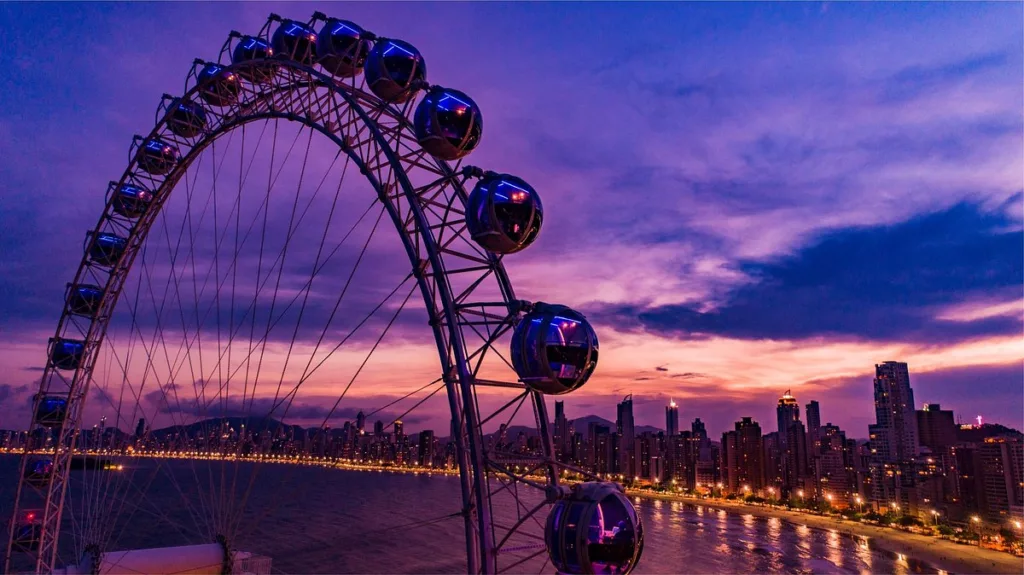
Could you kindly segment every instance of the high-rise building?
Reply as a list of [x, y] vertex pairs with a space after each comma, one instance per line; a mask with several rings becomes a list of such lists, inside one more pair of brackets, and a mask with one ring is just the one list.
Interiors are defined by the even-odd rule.
[[418, 462], [420, 466], [429, 467], [433, 465], [434, 455], [434, 432], [431, 430], [424, 430], [419, 433], [419, 442]]
[[377, 438], [384, 436], [384, 424], [382, 420], [377, 420], [374, 424], [374, 436], [379, 437]]
[[808, 451], [812, 456], [816, 454], [820, 451], [820, 445], [819, 428], [821, 427], [820, 406], [816, 400], [812, 400], [806, 406], [807, 431], [808, 435]]
[[625, 396], [622, 402], [618, 404], [616, 425], [618, 434], [621, 438], [619, 456], [619, 465], [620, 473], [627, 476], [632, 476], [636, 474], [635, 447], [635, 430], [632, 394]]
[[782, 491], [787, 494], [796, 490], [803, 489], [806, 481], [809, 476], [808, 463], [807, 434], [803, 424], [799, 420], [790, 424], [786, 432], [784, 459], [785, 480]]
[[702, 422], [700, 418], [695, 418], [691, 425], [691, 430], [695, 438], [699, 439], [702, 445], [709, 440], [708, 436], [704, 422]]
[[849, 444], [843, 431], [838, 427], [829, 423], [819, 429], [819, 455], [814, 459], [816, 484], [818, 491], [815, 495], [821, 497], [828, 494], [833, 496], [833, 503], [838, 505], [849, 504], [853, 495], [857, 493], [854, 454], [849, 453]]
[[916, 477], [923, 484], [918, 487], [919, 500], [930, 502], [933, 506], [943, 505], [949, 511], [949, 506], [962, 507], [963, 503], [959, 494], [959, 474], [957, 470], [956, 446], [958, 442], [954, 415], [951, 410], [942, 410], [940, 404], [925, 404], [922, 410], [916, 411], [916, 418], [919, 443], [919, 462]]
[[986, 516], [995, 521], [1004, 521], [1010, 517], [1018, 520], [1024, 513], [1024, 442], [1018, 438], [989, 438], [979, 446], [978, 453], [980, 464], [980, 477], [983, 488], [983, 505]]
[[[778, 442], [781, 453], [783, 479], [782, 490], [785, 495], [795, 489], [801, 488], [807, 465], [806, 437], [803, 425], [800, 421], [800, 409], [799, 404], [789, 389], [778, 399], [777, 408]], [[802, 433], [802, 437], [797, 438], [796, 433]], [[793, 428], [799, 425], [799, 432]]]
[[904, 463], [913, 460], [918, 452], [918, 433], [913, 392], [910, 383], [908, 364], [901, 362], [888, 361], [876, 366], [876, 376], [874, 380], [874, 400], [876, 420], [874, 430], [876, 438], [872, 444], [876, 459], [882, 462], [893, 463]]
[[397, 420], [393, 423], [396, 443], [401, 441], [404, 436], [403, 427], [403, 423], [401, 420]]
[[917, 426], [918, 438], [920, 446], [926, 447], [934, 454], [940, 454], [957, 443], [956, 430], [956, 425], [953, 412], [949, 410], [942, 410], [940, 404], [925, 404], [922, 410], [918, 410], [915, 415]]
[[782, 397], [779, 398], [777, 406], [777, 420], [778, 426], [777, 428], [783, 447], [786, 443], [785, 435], [791, 423], [796, 422], [800, 420], [800, 413], [798, 401], [791, 395], [791, 390], [786, 390]]
[[916, 484], [917, 471], [914, 467], [914, 461], [918, 454], [918, 430], [913, 393], [910, 384], [908, 365], [902, 362], [888, 361], [876, 366], [876, 376], [873, 383], [875, 414], [876, 423], [869, 426], [871, 456], [870, 473], [871, 498], [876, 508], [888, 509], [897, 504], [903, 512], [916, 513], [919, 509]]
[[145, 434], [145, 419], [141, 417], [138, 421], [135, 432], [136, 439], [142, 439]]
[[764, 477], [766, 486], [771, 486], [781, 493], [785, 480], [785, 475], [783, 463], [784, 452], [782, 448], [779, 436], [779, 432], [775, 431], [764, 435], [762, 439], [763, 447], [763, 462], [765, 469]]
[[675, 480], [677, 486], [687, 489], [692, 489], [696, 486], [697, 478], [697, 466], [700, 448], [697, 440], [690, 431], [684, 431], [680, 434], [667, 437], [667, 445], [668, 479]]
[[729, 493], [755, 493], [761, 489], [764, 483], [762, 462], [763, 448], [761, 430], [760, 425], [750, 417], [745, 417], [735, 423], [735, 430], [723, 433], [721, 456], [722, 460], [722, 472], [725, 477], [726, 488]]
[[710, 440], [707, 433], [705, 424], [699, 418], [695, 418], [691, 425], [692, 438], [697, 447], [695, 479], [695, 487], [712, 488], [719, 479], [719, 449]]
[[365, 434], [365, 416], [363, 412], [359, 411], [356, 418], [356, 427], [357, 433], [361, 434]]
[[679, 435], [679, 416], [677, 404], [672, 400], [670, 400], [670, 404], [666, 408], [666, 433], [669, 437]]
[[564, 461], [566, 457], [567, 447], [569, 445], [571, 437], [569, 433], [569, 426], [564, 411], [564, 401], [555, 401], [555, 412], [554, 433], [553, 442], [556, 455], [559, 459]]

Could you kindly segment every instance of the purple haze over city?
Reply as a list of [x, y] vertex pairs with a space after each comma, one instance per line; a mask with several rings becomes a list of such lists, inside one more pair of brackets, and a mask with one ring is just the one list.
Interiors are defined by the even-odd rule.
[[[84, 231], [96, 225], [107, 183], [125, 169], [132, 134], [149, 132], [161, 93], [180, 94], [193, 57], [215, 58], [229, 30], [255, 33], [271, 12], [303, 19], [318, 9], [417, 46], [427, 59], [430, 81], [463, 90], [481, 106], [487, 124], [471, 164], [521, 176], [539, 191], [547, 215], [538, 243], [504, 261], [521, 298], [565, 303], [587, 314], [602, 339], [601, 362], [590, 383], [565, 399], [568, 418], [594, 414], [614, 420], [616, 401], [632, 392], [638, 424], [664, 426], [663, 406], [674, 398], [684, 422], [700, 416], [714, 437], [742, 416], [754, 416], [766, 431], [774, 428], [775, 399], [789, 388], [801, 403], [819, 400], [823, 418], [862, 438], [873, 418], [871, 381], [875, 362], [907, 361], [918, 403], [939, 403], [963, 416], [1020, 427], [1024, 421], [1024, 343], [1022, 331], [1024, 164], [1024, 33], [1020, 3], [644, 3], [342, 3], [6, 4], [0, 6], [0, 55], [7, 86], [0, 94], [0, 176], [6, 187], [0, 199], [0, 319], [0, 428], [21, 428], [65, 291], [80, 259]], [[339, 416], [368, 411], [394, 398], [389, 383], [436, 378], [436, 353], [425, 321], [420, 316], [395, 328], [409, 331], [408, 353], [423, 357], [374, 372], [372, 389], [351, 395]], [[439, 400], [406, 425], [448, 431], [447, 404]], [[396, 241], [395, 252], [368, 264], [393, 267], [406, 256]], [[340, 392], [322, 382], [316, 393], [333, 401]]]

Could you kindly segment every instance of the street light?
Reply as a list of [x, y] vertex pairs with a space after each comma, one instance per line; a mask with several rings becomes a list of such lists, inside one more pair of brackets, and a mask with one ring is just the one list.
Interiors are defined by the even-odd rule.
[[937, 510], [932, 510], [930, 511], [934, 518], [935, 525], [938, 525], [938, 518], [940, 514]]

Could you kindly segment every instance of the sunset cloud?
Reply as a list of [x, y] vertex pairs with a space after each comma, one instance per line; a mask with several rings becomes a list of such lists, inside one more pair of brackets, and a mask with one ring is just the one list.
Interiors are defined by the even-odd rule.
[[[519, 298], [574, 305], [596, 324], [602, 360], [591, 383], [567, 399], [568, 416], [614, 416], [614, 403], [635, 392], [638, 423], [662, 424], [661, 404], [674, 397], [685, 419], [702, 417], [715, 435], [742, 415], [755, 415], [769, 431], [776, 397], [790, 387], [801, 402], [820, 400], [824, 417], [862, 438], [873, 415], [869, 388], [875, 362], [908, 361], [919, 403], [940, 399], [947, 408], [1021, 426], [1022, 366], [1024, 147], [1021, 5], [1005, 4], [830, 5], [736, 4], [569, 5], [404, 3], [385, 10], [371, 4], [343, 4], [331, 10], [381, 35], [409, 40], [426, 55], [432, 82], [463, 90], [479, 103], [487, 120], [482, 143], [466, 163], [521, 176], [540, 192], [545, 206], [544, 228], [533, 247], [503, 259]], [[149, 132], [161, 93], [180, 94], [193, 57], [214, 59], [229, 31], [256, 32], [270, 12], [305, 18], [322, 4], [71, 5], [5, 7], [0, 59], [12, 88], [0, 93], [0, 105], [15, 112], [0, 120], [0, 177], [4, 182], [0, 271], [0, 427], [19, 427], [72, 275], [81, 257], [85, 231], [95, 225], [108, 183], [125, 169], [132, 134]], [[388, 219], [374, 239], [337, 315], [331, 315], [373, 223], [363, 223], [306, 290], [325, 228], [330, 250], [374, 197], [368, 184], [346, 175], [334, 224], [326, 223], [340, 172], [325, 138], [312, 147], [307, 170], [330, 181], [312, 200], [317, 177], [297, 186], [303, 163], [288, 163], [267, 213], [268, 253], [277, 255], [292, 224], [294, 193], [310, 201], [284, 265], [260, 265], [258, 234], [243, 242], [236, 262], [222, 266], [211, 241], [193, 249], [187, 272], [219, 284], [240, 276], [234, 301], [209, 291], [161, 296], [179, 223], [204, 211], [175, 189], [159, 232], [149, 239], [151, 268], [132, 270], [144, 298], [133, 321], [123, 297], [107, 343], [119, 349], [100, 360], [116, 373], [119, 358], [145, 394], [217, 379], [217, 321], [267, 326], [257, 402], [262, 407], [277, 387], [297, 384], [321, 335], [320, 359], [408, 274], [409, 260]], [[374, 409], [439, 377], [438, 352], [417, 290], [338, 409], [339, 417]], [[338, 397], [400, 305], [405, 291], [389, 300], [296, 394], [296, 411], [312, 422]], [[451, 421], [443, 391], [422, 406], [415, 423], [446, 436]], [[265, 195], [271, 151], [261, 148], [247, 199]], [[495, 409], [512, 398], [508, 390], [481, 390], [483, 409]], [[251, 352], [248, 328], [231, 349], [234, 368]], [[256, 200], [242, 204], [242, 225], [265, 217]], [[96, 382], [97, 394], [113, 394], [122, 384], [108, 372]], [[191, 349], [181, 334], [201, 324], [205, 345]], [[144, 376], [146, 363], [179, 370], [175, 377]], [[201, 194], [209, 194], [210, 167], [197, 165]], [[495, 356], [487, 368], [496, 378], [513, 376]], [[98, 417], [105, 396], [97, 396], [85, 417]], [[234, 162], [220, 176], [237, 182], [240, 169]], [[213, 224], [207, 219], [195, 231], [213, 238]], [[223, 195], [218, 214], [230, 213], [233, 199]], [[144, 408], [160, 412], [160, 398], [150, 395]], [[193, 406], [172, 416], [196, 418], [201, 410]], [[980, 385], [988, 390], [983, 399], [963, 391]], [[74, 36], [76, 50], [54, 50]], [[525, 407], [516, 422], [533, 423]], [[623, 41], [594, 41], [613, 32]]]

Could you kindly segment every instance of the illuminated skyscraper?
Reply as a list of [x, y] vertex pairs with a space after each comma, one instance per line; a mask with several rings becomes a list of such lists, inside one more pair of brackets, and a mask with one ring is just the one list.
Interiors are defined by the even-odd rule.
[[869, 426], [871, 457], [871, 496], [876, 508], [887, 508], [893, 504], [900, 505], [903, 511], [916, 512], [916, 497], [914, 460], [918, 454], [918, 432], [913, 392], [910, 385], [907, 363], [889, 361], [876, 365], [876, 375], [873, 384], [876, 423]]
[[818, 401], [811, 400], [806, 406], [807, 431], [808, 437], [808, 450], [812, 455], [817, 454], [820, 448], [820, 435], [819, 428], [821, 427], [820, 408]]
[[432, 466], [434, 457], [434, 432], [431, 430], [424, 430], [419, 433], [419, 453], [418, 462], [420, 466]]
[[670, 404], [666, 408], [666, 432], [669, 437], [679, 435], [679, 416], [677, 404], [672, 400], [670, 400]]
[[555, 401], [554, 445], [557, 455], [564, 461], [565, 457], [570, 440], [569, 427], [564, 411], [564, 402], [560, 401]]
[[620, 473], [632, 477], [636, 472], [634, 452], [635, 452], [635, 430], [632, 395], [625, 396], [622, 402], [618, 404], [616, 425], [618, 434], [621, 439], [620, 444], [621, 448], [619, 453], [620, 461], [619, 467]]
[[786, 390], [782, 397], [779, 398], [777, 406], [777, 418], [778, 426], [777, 428], [783, 447], [786, 443], [785, 436], [791, 423], [800, 421], [800, 414], [799, 405], [797, 401], [791, 394], [790, 390]]
[[803, 425], [800, 421], [800, 409], [797, 400], [787, 389], [783, 396], [779, 398], [777, 406], [778, 444], [782, 464], [783, 490], [786, 494], [796, 489], [802, 488], [802, 483], [806, 475], [807, 463], [806, 432]]
[[872, 447], [876, 460], [887, 463], [901, 463], [913, 460], [918, 452], [918, 433], [913, 392], [910, 385], [908, 367], [906, 363], [889, 361], [876, 365], [876, 377], [874, 381], [874, 399], [876, 418], [876, 424], [872, 426]]
[[735, 430], [723, 433], [722, 442], [722, 470], [725, 477], [727, 491], [731, 493], [746, 494], [754, 494], [764, 485], [763, 446], [760, 425], [750, 417], [745, 417], [735, 423]]

